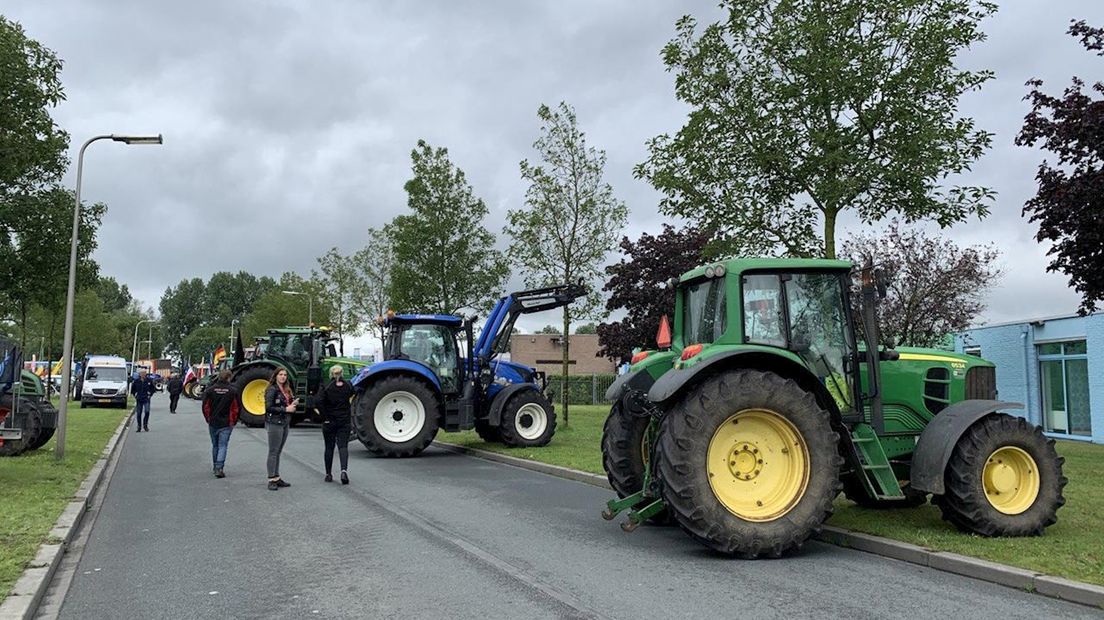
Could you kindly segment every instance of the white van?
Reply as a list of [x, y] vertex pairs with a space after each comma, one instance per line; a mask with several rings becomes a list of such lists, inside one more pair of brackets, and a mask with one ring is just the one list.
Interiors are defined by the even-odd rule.
[[82, 384], [80, 396], [81, 407], [113, 405], [122, 408], [126, 408], [129, 384], [127, 380], [127, 362], [123, 358], [114, 356], [89, 356], [86, 360], [82, 373]]

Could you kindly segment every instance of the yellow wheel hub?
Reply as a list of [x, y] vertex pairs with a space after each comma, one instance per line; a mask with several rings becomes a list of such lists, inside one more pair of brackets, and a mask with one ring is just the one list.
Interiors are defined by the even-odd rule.
[[268, 381], [263, 379], [256, 379], [249, 382], [244, 388], [241, 397], [242, 403], [246, 411], [253, 415], [264, 415], [265, 411], [265, 394], [268, 385]]
[[1039, 493], [1041, 480], [1036, 463], [1032, 457], [1020, 447], [1006, 446], [997, 449], [988, 457], [983, 470], [982, 479], [986, 498], [995, 509], [1004, 514], [1014, 515], [1023, 513], [1033, 505]]
[[747, 409], [732, 415], [716, 429], [710, 442], [707, 454], [707, 470], [711, 488], [715, 496], [728, 510], [741, 519], [756, 522], [772, 521], [787, 514], [803, 497], [807, 487], [810, 470], [810, 462], [808, 450], [800, 434], [791, 422], [775, 412], [761, 409]]

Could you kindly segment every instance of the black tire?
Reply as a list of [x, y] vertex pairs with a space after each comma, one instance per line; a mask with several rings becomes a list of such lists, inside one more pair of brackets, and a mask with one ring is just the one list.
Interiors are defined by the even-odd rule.
[[512, 447], [539, 447], [547, 445], [555, 434], [556, 426], [556, 417], [553, 405], [536, 389], [526, 389], [511, 395], [503, 407], [499, 427], [502, 443]]
[[195, 381], [190, 381], [182, 386], [182, 393], [186, 398], [193, 399], [192, 391], [195, 385]]
[[492, 425], [485, 420], [475, 420], [475, 430], [478, 436], [484, 441], [490, 443], [500, 443], [502, 440], [501, 434], [498, 427]]
[[[1019, 417], [996, 412], [972, 424], [957, 442], [944, 474], [945, 495], [933, 497], [933, 502], [941, 509], [943, 518], [961, 530], [988, 537], [1003, 536], [1034, 536], [1043, 534], [1044, 529], [1057, 521], [1056, 511], [1064, 504], [1063, 489], [1068, 481], [1063, 475], [1062, 468], [1065, 458], [1058, 456], [1054, 446], [1055, 441], [1044, 436], [1040, 428]], [[1039, 489], [1036, 497], [1026, 510], [1018, 514], [1006, 514], [996, 509], [987, 497], [983, 482], [983, 472], [988, 460], [996, 450], [1005, 447], [1019, 449], [1027, 453], [1035, 463], [1039, 477]]]
[[[681, 527], [697, 540], [723, 554], [748, 558], [764, 556], [777, 557], [799, 550], [806, 540], [818, 532], [833, 510], [833, 502], [841, 488], [839, 471], [843, 461], [838, 451], [838, 436], [832, 428], [829, 416], [817, 403], [813, 395], [803, 390], [793, 381], [770, 372], [733, 370], [712, 377], [686, 391], [670, 408], [662, 423], [659, 436], [658, 469], [663, 498]], [[756, 410], [766, 413], [771, 419], [784, 421], [806, 448], [801, 455], [805, 458], [803, 488], [793, 493], [793, 500], [775, 516], [766, 515], [760, 520], [743, 519], [724, 505], [713, 490], [707, 468], [707, 455], [714, 435], [738, 414], [743, 415]], [[765, 458], [768, 465], [773, 453], [759, 453], [756, 441], [740, 439], [744, 450], [754, 446], [760, 464], [753, 475], [757, 477]], [[751, 466], [756, 467], [755, 456], [751, 456]]]
[[[17, 456], [31, 449], [33, 444], [40, 434], [42, 429], [41, 417], [31, 401], [19, 397], [18, 402], [19, 417], [16, 423], [22, 432], [22, 439], [15, 441], [5, 441], [0, 448], [0, 456]], [[12, 411], [16, 406], [16, 402], [11, 394], [0, 397], [0, 409], [8, 412], [3, 421], [8, 422], [7, 418], [16, 414]]]
[[[421, 380], [406, 375], [392, 375], [378, 380], [354, 399], [352, 421], [357, 438], [372, 455], [387, 457], [409, 457], [417, 455], [431, 443], [438, 431], [440, 420], [440, 408], [438, 396], [434, 389]], [[399, 410], [392, 414], [396, 425], [381, 432], [375, 419], [376, 407], [390, 399], [396, 403], [403, 401], [408, 405], [415, 406], [411, 398], [421, 405], [423, 419], [420, 426], [404, 427], [399, 424], [405, 419], [406, 414]]]
[[873, 509], [887, 509], [919, 507], [927, 502], [927, 494], [912, 488], [906, 483], [902, 487], [905, 497], [901, 499], [895, 499], [887, 500], [870, 498], [860, 480], [853, 474], [849, 474], [842, 477], [844, 497], [862, 507]]
[[[642, 490], [644, 482], [645, 466], [645, 457], [648, 447], [644, 445], [645, 436], [649, 423], [649, 418], [632, 416], [620, 401], [614, 403], [604, 425], [601, 445], [604, 467], [609, 483], [620, 499]], [[665, 509], [648, 520], [650, 524], [669, 525], [674, 524], [674, 517]], [[653, 471], [653, 476], [658, 472]]]
[[[34, 441], [29, 447], [29, 449], [36, 449], [42, 447], [52, 438], [56, 431], [56, 427], [47, 427], [43, 426], [40, 430]], [[57, 412], [51, 403], [44, 401], [39, 401], [34, 404], [40, 413], [52, 413], [55, 422], [57, 418]]]
[[[264, 393], [272, 376], [273, 368], [261, 366], [248, 369], [238, 375], [234, 380], [234, 386], [238, 392], [241, 404], [239, 411], [239, 420], [248, 427], [259, 428], [265, 426]], [[193, 395], [197, 391], [193, 388]], [[257, 390], [260, 390], [258, 399]], [[197, 395], [192, 398], [199, 398]]]

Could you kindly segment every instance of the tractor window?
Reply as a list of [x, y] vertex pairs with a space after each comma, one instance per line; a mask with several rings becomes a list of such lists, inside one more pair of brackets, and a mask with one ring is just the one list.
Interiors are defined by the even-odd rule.
[[853, 347], [843, 304], [845, 299], [839, 275], [826, 273], [799, 273], [793, 274], [786, 284], [785, 289], [791, 325], [791, 346], [806, 362], [833, 396], [843, 411], [851, 404], [850, 389], [846, 376], [846, 361], [851, 355]]
[[407, 358], [421, 363], [429, 367], [438, 377], [444, 391], [451, 392], [458, 389], [458, 378], [459, 360], [454, 333], [448, 326], [427, 324], [408, 325], [402, 332], [400, 343], [401, 354]]
[[787, 344], [784, 335], [784, 319], [782, 311], [780, 279], [777, 275], [753, 275], [743, 277], [744, 338], [746, 342], [783, 347]]
[[706, 344], [714, 342], [724, 333], [726, 326], [726, 304], [723, 278], [714, 278], [685, 287], [684, 302], [685, 306], [683, 330], [685, 344]]

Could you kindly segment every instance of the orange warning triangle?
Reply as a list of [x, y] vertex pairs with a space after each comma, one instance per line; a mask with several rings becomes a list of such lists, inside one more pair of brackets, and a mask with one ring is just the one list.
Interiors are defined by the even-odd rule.
[[671, 345], [672, 339], [670, 326], [666, 315], [663, 315], [661, 319], [656, 338], [656, 342], [659, 349], [668, 349]]

